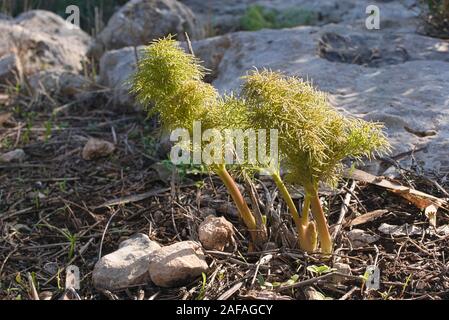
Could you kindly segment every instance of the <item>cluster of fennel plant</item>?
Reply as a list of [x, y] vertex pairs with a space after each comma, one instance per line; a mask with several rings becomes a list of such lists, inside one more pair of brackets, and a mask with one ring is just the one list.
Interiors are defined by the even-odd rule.
[[[203, 82], [206, 70], [200, 64], [199, 60], [194, 56], [183, 51], [178, 42], [169, 37], [155, 41], [147, 47], [143, 58], [139, 61], [137, 70], [132, 80], [132, 91], [140, 103], [148, 109], [150, 115], [157, 114], [164, 129], [171, 131], [180, 128], [188, 129], [192, 135], [194, 121], [201, 121], [202, 130], [213, 129], [222, 131], [234, 124], [236, 127], [240, 125], [239, 121], [245, 121], [245, 117], [239, 117], [236, 108], [245, 109], [239, 100], [231, 96], [221, 97], [211, 85]], [[266, 240], [266, 235], [262, 226], [258, 226], [255, 218], [233, 178], [222, 160], [222, 164], [207, 165], [207, 169], [218, 175], [227, 189], [236, 206], [241, 218], [249, 231], [254, 245], [258, 246]], [[184, 147], [191, 149], [202, 146], [189, 145]]]
[[[308, 252], [316, 251], [319, 239], [322, 253], [332, 253], [332, 242], [327, 223], [318, 194], [319, 182], [326, 183], [332, 186], [338, 181], [342, 167], [342, 160], [348, 157], [359, 160], [388, 150], [389, 144], [383, 132], [381, 124], [368, 122], [355, 118], [345, 117], [330, 105], [325, 94], [315, 89], [310, 83], [294, 77], [287, 77], [275, 72], [265, 70], [261, 72], [255, 71], [246, 76], [241, 96], [246, 100], [248, 117], [251, 126], [273, 128], [278, 130], [279, 148], [284, 165], [287, 172], [286, 180], [293, 184], [301, 185], [304, 189], [305, 193], [301, 215], [300, 215], [277, 169], [273, 167], [272, 176], [291, 213], [297, 228], [300, 248]], [[315, 220], [309, 222], [309, 211]]]
[[[253, 71], [244, 78], [244, 84], [239, 95], [220, 96], [211, 85], [203, 82], [205, 70], [194, 56], [185, 52], [177, 42], [168, 37], [154, 42], [146, 48], [146, 54], [139, 62], [137, 71], [133, 78], [132, 90], [141, 104], [148, 107], [149, 114], [158, 114], [164, 129], [186, 128], [192, 131], [194, 121], [201, 121], [203, 129], [213, 128], [221, 131], [234, 128], [268, 129], [278, 129], [279, 154], [287, 173], [286, 181], [304, 188], [305, 196], [300, 214], [281, 176], [279, 164], [270, 164], [269, 172], [278, 188], [291, 214], [297, 229], [300, 249], [309, 252], [317, 251], [319, 243], [322, 252], [327, 254], [332, 252], [332, 241], [319, 197], [318, 190], [320, 182], [335, 185], [340, 175], [343, 158], [361, 159], [388, 150], [388, 143], [380, 124], [367, 122], [359, 119], [345, 117], [330, 105], [325, 94], [317, 90], [309, 83], [300, 79], [269, 71]], [[223, 161], [222, 164], [212, 164], [207, 168], [219, 176], [228, 190], [244, 223], [250, 232], [254, 246], [260, 246], [266, 239], [266, 229], [258, 223]], [[312, 215], [314, 221], [309, 221], [309, 211]], [[195, 146], [185, 146], [190, 149]]]

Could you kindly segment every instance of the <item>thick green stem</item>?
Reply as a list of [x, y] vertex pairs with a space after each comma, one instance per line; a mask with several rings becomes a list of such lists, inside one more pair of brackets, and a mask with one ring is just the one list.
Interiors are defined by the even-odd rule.
[[299, 231], [299, 227], [303, 224], [298, 212], [298, 211], [288, 191], [279, 174], [280, 173], [273, 173], [272, 176], [273, 179], [283, 198], [287, 205], [292, 216], [296, 226]]
[[287, 205], [295, 223], [298, 232], [299, 244], [300, 248], [305, 251], [309, 253], [315, 251], [316, 247], [316, 234], [315, 225], [313, 222], [309, 222], [308, 218], [308, 214], [310, 206], [310, 197], [306, 196], [304, 200], [303, 208], [302, 213], [300, 218], [298, 211], [288, 190], [280, 177], [279, 173], [276, 172], [272, 173], [272, 177], [276, 184], [283, 198]]
[[222, 181], [225, 185], [233, 200], [242, 219], [249, 231], [252, 237], [253, 241], [257, 245], [259, 239], [256, 221], [253, 215], [233, 178], [231, 176], [226, 169], [225, 165], [219, 165], [215, 170], [216, 174], [220, 177]]
[[312, 214], [316, 223], [316, 226], [322, 252], [328, 254], [332, 253], [333, 247], [331, 236], [328, 229], [327, 220], [324, 214], [319, 197], [317, 189], [313, 189], [310, 193], [311, 204], [311, 208]]

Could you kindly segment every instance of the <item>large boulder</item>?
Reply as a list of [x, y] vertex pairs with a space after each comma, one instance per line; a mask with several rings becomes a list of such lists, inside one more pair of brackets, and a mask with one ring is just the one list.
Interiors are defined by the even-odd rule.
[[54, 69], [63, 70], [77, 73], [83, 70], [83, 65], [86, 61], [86, 54], [91, 41], [90, 36], [77, 27], [68, 23], [62, 18], [51, 12], [40, 10], [34, 10], [22, 14], [13, 20], [0, 20], [0, 32], [2, 35], [0, 42], [0, 58], [14, 54], [19, 58], [22, 65], [22, 70], [26, 75], [30, 75], [40, 71]]
[[104, 30], [101, 31], [91, 49], [89, 54], [98, 58], [106, 51], [131, 46], [145, 45], [154, 40], [169, 34], [176, 35], [182, 39], [186, 31], [191, 39], [198, 39], [203, 37], [204, 33], [193, 13], [189, 8], [175, 0], [131, 0], [112, 16]]
[[6, 20], [0, 20], [0, 32], [3, 36], [0, 41], [0, 84], [11, 84], [22, 83], [24, 79], [34, 93], [44, 92], [48, 94], [73, 96], [87, 89], [90, 85], [89, 80], [80, 75], [88, 62], [86, 56], [91, 40], [90, 36], [76, 26], [69, 23], [59, 16], [49, 11], [35, 10], [23, 13], [14, 19]]

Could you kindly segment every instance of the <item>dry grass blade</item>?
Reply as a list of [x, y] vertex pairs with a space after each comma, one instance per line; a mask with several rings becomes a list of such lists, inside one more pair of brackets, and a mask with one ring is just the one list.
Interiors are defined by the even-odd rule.
[[217, 300], [227, 300], [233, 296], [243, 285], [243, 282], [240, 282], [236, 284], [224, 293], [217, 298]]
[[161, 189], [144, 193], [138, 195], [134, 195], [118, 199], [115, 199], [108, 201], [101, 205], [96, 207], [96, 209], [114, 206], [118, 205], [122, 205], [141, 201], [154, 196], [157, 196], [164, 193], [168, 192], [172, 189], [170, 188], [163, 188], [165, 189]]

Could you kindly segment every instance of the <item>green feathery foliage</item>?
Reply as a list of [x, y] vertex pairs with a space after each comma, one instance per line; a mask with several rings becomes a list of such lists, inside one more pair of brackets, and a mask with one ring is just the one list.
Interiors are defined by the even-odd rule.
[[170, 130], [181, 127], [191, 129], [194, 121], [207, 120], [207, 112], [217, 103], [218, 95], [215, 89], [210, 85], [202, 81], [206, 71], [200, 64], [199, 60], [192, 55], [184, 52], [177, 42], [170, 36], [156, 41], [145, 48], [144, 58], [139, 61], [138, 70], [132, 80], [132, 91], [140, 103], [145, 106], [150, 114], [159, 114], [163, 128]]
[[[239, 117], [240, 111], [244, 114], [244, 107], [239, 100], [232, 96], [220, 97], [215, 89], [203, 81], [206, 70], [201, 66], [199, 61], [191, 54], [187, 54], [171, 36], [155, 41], [145, 49], [144, 58], [139, 61], [138, 70], [133, 77], [131, 91], [135, 94], [138, 101], [146, 108], [150, 115], [158, 114], [163, 127], [167, 130], [182, 128], [188, 129], [192, 135], [194, 121], [201, 121], [202, 130], [212, 129], [217, 130], [221, 133], [226, 129], [232, 127], [237, 127], [241, 121], [245, 121], [245, 117]], [[240, 192], [237, 185], [228, 172], [224, 163], [218, 164], [214, 163], [209, 165], [208, 169], [219, 175], [231, 195], [242, 218], [251, 234], [253, 241], [256, 246], [266, 239], [266, 236], [259, 231], [254, 217]], [[196, 147], [192, 144], [185, 148], [192, 150]]]
[[266, 70], [261, 72], [255, 71], [246, 76], [242, 92], [247, 101], [249, 118], [252, 126], [267, 128], [274, 128], [279, 130], [279, 147], [289, 172], [288, 177], [292, 182], [307, 186], [316, 186], [319, 180], [333, 185], [336, 181], [341, 168], [341, 161], [347, 157], [360, 158], [370, 156], [376, 151], [384, 151], [388, 145], [380, 124], [367, 122], [359, 119], [346, 118], [330, 105], [325, 94], [315, 89], [310, 83], [294, 77], [286, 77], [281, 74]]
[[[301, 218], [298, 217], [298, 213], [287, 190], [280, 179], [279, 172], [273, 172], [273, 177], [283, 196], [288, 205], [297, 226], [301, 248], [307, 251], [315, 251], [317, 243], [315, 239], [318, 234], [322, 251], [326, 253], [332, 252], [332, 241], [318, 195], [318, 187], [320, 181], [335, 185], [342, 167], [341, 161], [345, 158], [350, 157], [360, 159], [388, 149], [388, 142], [383, 132], [380, 124], [367, 122], [359, 119], [346, 118], [330, 105], [325, 94], [317, 90], [309, 83], [300, 79], [269, 71], [254, 71], [245, 77], [245, 81], [242, 92], [248, 106], [248, 116], [250, 124], [257, 127], [278, 129], [280, 151], [287, 170], [287, 179], [293, 183], [302, 185], [306, 193]], [[308, 220], [309, 208], [314, 218], [314, 223]]]
[[[221, 97], [212, 86], [203, 82], [205, 70], [193, 55], [186, 53], [171, 36], [154, 42], [146, 48], [145, 57], [139, 62], [138, 69], [132, 80], [132, 91], [150, 114], [158, 114], [164, 129], [187, 128], [192, 134], [194, 121], [201, 121], [202, 130], [211, 129], [217, 130], [222, 134], [229, 129], [267, 129], [277, 129], [280, 157], [285, 163], [288, 170], [288, 177], [293, 183], [303, 185], [306, 191], [306, 200], [300, 217], [290, 196], [279, 175], [279, 168], [272, 168], [272, 175], [289, 207], [298, 229], [300, 242], [305, 251], [315, 251], [317, 233], [324, 253], [332, 252], [332, 243], [327, 227], [327, 223], [318, 196], [318, 185], [320, 181], [333, 184], [337, 181], [342, 167], [341, 162], [346, 157], [360, 159], [388, 149], [388, 143], [382, 131], [382, 125], [357, 119], [345, 117], [330, 105], [325, 94], [317, 90], [308, 82], [269, 71], [253, 72], [247, 76], [240, 97], [232, 95]], [[251, 233], [254, 243], [261, 243], [266, 237], [256, 223], [253, 215], [233, 179], [229, 174], [224, 164], [212, 164], [207, 167], [218, 174], [228, 189], [244, 221]], [[239, 169], [255, 169], [251, 164], [242, 164]], [[309, 207], [316, 221], [308, 222]]]

